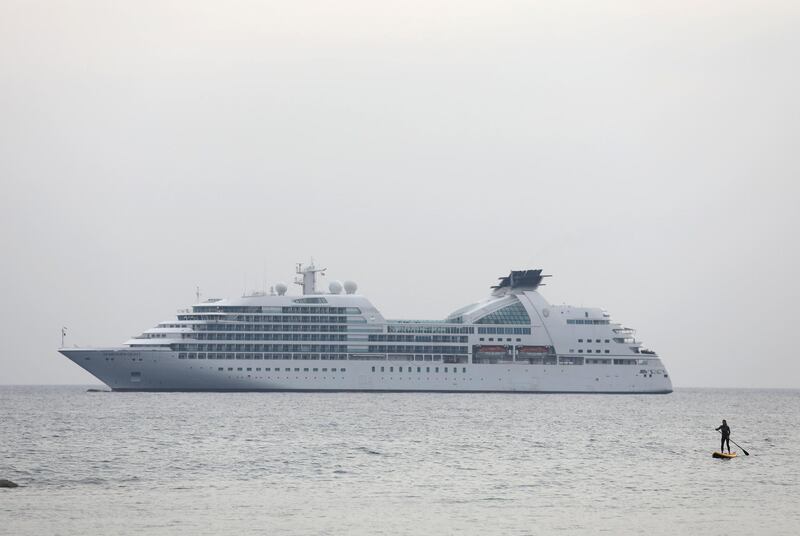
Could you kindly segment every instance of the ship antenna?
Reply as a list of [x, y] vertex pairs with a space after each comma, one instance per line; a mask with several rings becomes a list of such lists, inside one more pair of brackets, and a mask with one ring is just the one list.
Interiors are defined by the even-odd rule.
[[196, 286], [196, 303], [200, 303], [200, 296], [201, 298], [200, 288], [199, 286]]

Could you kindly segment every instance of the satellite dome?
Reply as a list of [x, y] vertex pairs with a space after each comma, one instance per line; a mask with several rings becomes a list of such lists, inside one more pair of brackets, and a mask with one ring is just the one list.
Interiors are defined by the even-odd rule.
[[358, 288], [357, 284], [353, 281], [344, 281], [344, 288], [347, 294], [354, 294]]
[[342, 284], [338, 281], [334, 280], [329, 283], [329, 290], [331, 294], [339, 294], [341, 293], [343, 288]]
[[286, 292], [288, 288], [286, 284], [282, 282], [280, 282], [275, 285], [275, 290], [277, 291], [278, 295], [283, 296]]

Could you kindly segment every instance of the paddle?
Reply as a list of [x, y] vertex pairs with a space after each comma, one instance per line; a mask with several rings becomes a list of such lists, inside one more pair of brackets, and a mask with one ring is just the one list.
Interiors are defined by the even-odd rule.
[[[732, 440], [729, 439], [731, 443], [732, 443], [742, 450], [743, 453], [747, 456], [749, 456], [749, 453], [742, 447], [736, 443]], [[722, 433], [721, 431], [717, 430], [718, 431], [721, 433]]]

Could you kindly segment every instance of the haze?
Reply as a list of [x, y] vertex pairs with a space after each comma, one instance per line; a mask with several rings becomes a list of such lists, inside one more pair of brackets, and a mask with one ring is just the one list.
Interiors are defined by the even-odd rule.
[[796, 2], [656, 2], [296, 1], [43, 2], [4, 0], [0, 5], [0, 271], [2, 342], [0, 384], [93, 383], [95, 379], [57, 353], [62, 325], [68, 327], [67, 345], [117, 345], [193, 303], [196, 284], [204, 297], [229, 297], [293, 278], [294, 263], [314, 257], [333, 279], [353, 279], [388, 318], [438, 318], [485, 295], [496, 279], [512, 269], [540, 267], [553, 276], [541, 291], [551, 302], [603, 307], [664, 358], [676, 387], [800, 387], [800, 367], [796, 355], [800, 300], [798, 234], [800, 107], [800, 5]]

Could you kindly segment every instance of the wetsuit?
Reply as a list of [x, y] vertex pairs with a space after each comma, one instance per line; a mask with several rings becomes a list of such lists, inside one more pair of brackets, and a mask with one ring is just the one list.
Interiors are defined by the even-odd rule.
[[724, 452], [724, 447], [727, 442], [727, 449], [730, 454], [730, 438], [729, 440], [730, 432], [730, 427], [726, 424], [724, 424], [716, 428], [716, 430], [721, 432], [721, 443], [720, 452]]

